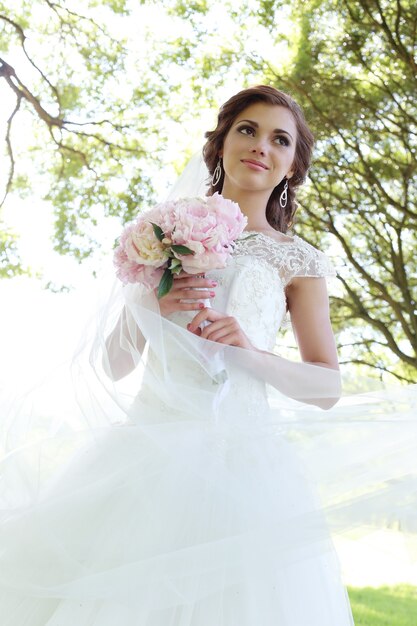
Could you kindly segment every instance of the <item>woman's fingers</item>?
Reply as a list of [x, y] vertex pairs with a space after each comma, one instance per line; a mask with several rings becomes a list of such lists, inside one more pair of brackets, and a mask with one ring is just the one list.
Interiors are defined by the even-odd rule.
[[202, 337], [215, 342], [244, 347], [248, 347], [248, 342], [246, 337], [238, 324], [234, 321], [226, 320], [224, 324], [216, 323], [211, 324], [203, 329], [201, 335]]
[[174, 282], [171, 292], [177, 299], [200, 300], [211, 298], [215, 296], [213, 288], [217, 286], [217, 282], [203, 277], [191, 276], [185, 274], [178, 277]]
[[203, 322], [207, 321], [211, 322], [215, 322], [216, 320], [225, 319], [224, 315], [211, 308], [204, 308], [196, 315], [188, 326], [188, 328], [191, 332], [195, 332], [199, 328]]
[[161, 314], [165, 316], [176, 311], [191, 311], [198, 310], [204, 307], [203, 300], [209, 299], [215, 296], [214, 288], [218, 283], [203, 276], [190, 275], [182, 271], [179, 275], [175, 275], [172, 287], [166, 295], [159, 299], [159, 303]]
[[201, 336], [212, 341], [216, 341], [222, 337], [230, 333], [233, 329], [233, 324], [231, 323], [229, 318], [223, 318], [205, 326], [202, 330]]
[[182, 273], [178, 275], [174, 275], [174, 283], [173, 288], [187, 288], [194, 287], [192, 288], [201, 287], [213, 287], [217, 286], [217, 281], [210, 279], [200, 275], [193, 275]]
[[202, 302], [195, 301], [195, 302], [176, 301], [175, 304], [175, 310], [182, 311], [197, 311], [201, 310], [204, 305]]
[[204, 307], [203, 300], [212, 298], [216, 295], [214, 289], [218, 282], [200, 275], [192, 275], [182, 272], [174, 277], [173, 286], [169, 292], [159, 300], [161, 315], [168, 315], [177, 311], [199, 311], [188, 326], [189, 331], [210, 341], [252, 349], [252, 345], [235, 318], [220, 313], [214, 309]]
[[[210, 308], [205, 308], [197, 314], [188, 326], [189, 331], [206, 339], [212, 341], [228, 345], [237, 346], [249, 349], [255, 349], [248, 338], [242, 330], [237, 320], [233, 317], [226, 316]], [[209, 322], [207, 325], [201, 326], [204, 322]]]
[[180, 289], [175, 291], [175, 297], [178, 299], [187, 299], [202, 300], [212, 298], [215, 296], [215, 292], [211, 289], [204, 289], [200, 288], [195, 290], [189, 289]]

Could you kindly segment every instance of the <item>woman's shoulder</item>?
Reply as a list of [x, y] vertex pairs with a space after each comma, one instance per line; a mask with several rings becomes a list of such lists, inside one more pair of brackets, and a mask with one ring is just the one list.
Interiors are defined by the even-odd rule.
[[271, 229], [267, 231], [257, 231], [245, 230], [239, 239], [238, 244], [242, 251], [262, 256], [278, 267], [282, 276], [287, 284], [293, 277], [322, 277], [335, 275], [335, 270], [328, 256], [323, 252], [303, 238], [295, 234], [288, 235]]
[[294, 245], [297, 250], [296, 256], [298, 260], [293, 269], [294, 269], [293, 277], [318, 277], [335, 276], [336, 272], [332, 262], [327, 254], [298, 235], [294, 235]]

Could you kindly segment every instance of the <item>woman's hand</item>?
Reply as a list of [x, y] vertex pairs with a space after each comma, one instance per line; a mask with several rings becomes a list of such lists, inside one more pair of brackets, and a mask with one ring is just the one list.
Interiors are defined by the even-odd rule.
[[[224, 314], [210, 308], [204, 308], [198, 313], [187, 327], [190, 332], [209, 340], [223, 344], [245, 348], [251, 350], [256, 350], [256, 349], [242, 330], [239, 324], [235, 318]], [[209, 322], [203, 328], [199, 327], [205, 322]]]
[[159, 299], [159, 304], [161, 315], [165, 316], [178, 311], [192, 311], [204, 308], [203, 300], [215, 297], [213, 288], [217, 286], [217, 282], [203, 277], [182, 272], [174, 276], [174, 280], [172, 288], [166, 295]]

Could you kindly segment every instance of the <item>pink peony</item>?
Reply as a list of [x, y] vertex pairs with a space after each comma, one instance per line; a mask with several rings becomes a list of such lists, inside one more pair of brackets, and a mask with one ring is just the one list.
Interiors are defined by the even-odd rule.
[[124, 284], [131, 283], [141, 283], [150, 288], [155, 288], [159, 283], [163, 274], [163, 269], [153, 267], [149, 265], [138, 264], [134, 261], [129, 260], [122, 246], [120, 244], [116, 249], [114, 255], [114, 263], [116, 267], [116, 275]]
[[226, 237], [228, 241], [237, 239], [237, 238], [242, 232], [247, 224], [247, 218], [242, 213], [238, 204], [230, 200], [224, 198], [217, 192], [208, 198], [207, 199], [207, 204], [210, 208], [210, 209], [215, 211], [217, 218], [227, 232]]
[[[116, 249], [114, 260], [117, 270], [117, 276], [124, 282], [141, 282], [149, 286], [153, 286], [160, 281], [163, 273], [175, 273], [181, 270], [193, 274], [224, 267], [233, 249], [234, 242], [246, 226], [247, 218], [242, 214], [238, 205], [216, 193], [208, 198], [192, 198], [162, 203], [141, 214], [134, 223], [127, 226], [120, 237], [120, 246]], [[158, 293], [166, 293], [170, 287], [165, 280]], [[186, 247], [190, 251], [187, 255], [178, 246]], [[152, 224], [156, 224], [160, 229], [156, 235]]]
[[231, 250], [231, 245], [243, 230], [247, 222], [246, 217], [242, 214], [238, 205], [230, 200], [226, 200], [218, 194], [205, 199], [197, 198], [178, 201], [175, 211], [175, 230], [172, 236], [172, 241], [176, 244], [184, 245], [193, 250], [194, 255], [182, 255], [175, 253], [176, 257], [181, 261], [183, 270], [192, 274], [199, 273], [211, 269], [224, 267]]
[[150, 265], [154, 267], [161, 267], [167, 260], [167, 255], [164, 246], [155, 236], [153, 227], [147, 216], [140, 216], [136, 222], [128, 226], [123, 233], [120, 242], [129, 260], [139, 264]]
[[204, 254], [197, 255], [177, 256], [181, 261], [183, 270], [190, 274], [198, 274], [214, 269], [219, 269], [225, 267], [229, 254], [226, 249], [220, 252], [213, 252], [205, 251]]

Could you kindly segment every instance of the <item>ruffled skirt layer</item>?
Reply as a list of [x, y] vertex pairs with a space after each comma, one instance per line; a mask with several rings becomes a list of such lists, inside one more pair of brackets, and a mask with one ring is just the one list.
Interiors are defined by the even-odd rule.
[[[114, 426], [95, 431], [91, 442], [71, 436], [58, 442], [56, 437], [13, 453], [3, 462], [5, 479], [9, 484], [9, 507], [1, 522], [0, 612], [3, 626], [170, 626], [307, 626], [345, 626], [353, 622], [325, 521], [312, 494], [293, 446], [267, 428], [226, 429], [203, 421], [184, 420], [143, 425]], [[53, 471], [58, 451], [69, 457], [58, 476]], [[39, 471], [35, 479], [31, 472], [37, 464]]]

